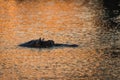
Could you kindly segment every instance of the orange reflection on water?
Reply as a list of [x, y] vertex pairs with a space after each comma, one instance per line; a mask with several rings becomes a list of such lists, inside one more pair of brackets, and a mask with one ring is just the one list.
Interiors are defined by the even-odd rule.
[[[70, 0], [59, 0], [34, 0], [27, 1], [23, 0], [22, 2], [17, 2], [17, 0], [12, 0], [4, 1], [4, 0], [0, 2], [1, 9], [0, 18], [0, 29], [0, 38], [1, 36], [0, 43], [0, 72], [0, 79], [3, 80], [17, 80], [17, 79], [21, 80], [25, 79], [32, 80], [38, 79], [39, 80], [43, 78], [43, 79], [47, 80], [52, 78], [55, 79], [59, 78], [60, 80], [67, 79], [76, 79], [76, 76], [81, 79], [87, 74], [90, 79], [94, 78], [93, 74], [97, 72], [97, 67], [99, 66], [99, 62], [101, 61], [100, 55], [96, 55], [97, 51], [93, 48], [88, 47], [92, 45], [95, 44], [90, 42], [95, 40], [94, 39], [96, 35], [95, 34], [95, 27], [92, 21], [94, 16], [87, 6], [79, 6], [76, 1]], [[44, 37], [46, 39], [53, 39], [54, 41], [60, 43], [77, 44], [80, 46], [77, 48], [63, 48], [43, 49], [36, 49], [22, 48], [16, 45], [18, 45], [29, 40], [38, 38], [40, 37]]]

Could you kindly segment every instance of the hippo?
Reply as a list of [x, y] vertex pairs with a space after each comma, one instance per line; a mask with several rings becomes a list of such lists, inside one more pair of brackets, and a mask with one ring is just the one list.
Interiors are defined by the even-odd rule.
[[19, 46], [23, 47], [36, 48], [45, 48], [58, 47], [78, 47], [78, 45], [76, 44], [66, 44], [56, 43], [52, 40], [47, 40], [45, 41], [43, 37], [43, 39], [39, 38], [39, 39], [29, 41], [19, 45]]

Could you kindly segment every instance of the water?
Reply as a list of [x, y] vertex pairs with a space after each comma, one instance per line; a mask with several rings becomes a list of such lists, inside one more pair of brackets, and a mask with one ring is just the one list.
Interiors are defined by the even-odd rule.
[[[105, 60], [104, 56], [100, 55], [104, 52], [98, 50], [100, 47], [100, 44], [97, 30], [101, 27], [97, 25], [95, 25], [97, 19], [98, 21], [98, 16], [101, 11], [101, 9], [97, 10], [97, 6], [101, 8], [101, 6], [96, 4], [94, 7], [91, 0], [91, 2], [82, 0], [80, 2], [79, 0], [73, 1], [72, 0], [68, 1], [46, 1], [43, 0], [39, 1], [25, 1], [23, 0], [19, 1], [15, 0], [17, 1], [12, 0], [8, 1], [1, 0], [0, 3], [0, 79], [3, 80], [64, 80], [93, 80], [100, 79], [105, 80], [112, 77], [108, 74], [110, 69], [108, 65], [101, 65], [104, 61]], [[51, 39], [58, 43], [77, 44], [80, 46], [76, 48], [56, 48], [44, 49], [24, 48], [17, 46], [20, 44], [28, 41], [33, 39], [37, 39], [41, 37], [47, 39], [45, 40]], [[105, 68], [108, 71], [101, 70], [101, 67]], [[116, 79], [116, 76], [112, 75], [113, 79]], [[104, 46], [102, 47], [101, 48], [104, 48]], [[115, 69], [117, 68], [112, 68]]]

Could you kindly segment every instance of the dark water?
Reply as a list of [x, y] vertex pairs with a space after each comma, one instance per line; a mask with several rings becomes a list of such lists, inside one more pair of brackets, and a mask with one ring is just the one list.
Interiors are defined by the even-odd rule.
[[[23, 0], [10, 0], [6, 1], [2, 0], [0, 2], [0, 80], [119, 80], [120, 76], [119, 75], [120, 68], [119, 70], [119, 58], [112, 58], [108, 55], [105, 55], [103, 50], [107, 48], [111, 48], [111, 46], [116, 45], [118, 48], [120, 44], [119, 37], [119, 30], [116, 35], [117, 39], [114, 45], [114, 37], [110, 29], [106, 30], [107, 25], [105, 25], [103, 19], [105, 15], [103, 12], [104, 8], [103, 9], [102, 3], [96, 0], [73, 0], [75, 1], [69, 0], [59, 0], [61, 1], [54, 0], [48, 1], [50, 0], [29, 0], [31, 1]], [[58, 43], [69, 44], [76, 44], [80, 45], [76, 48], [56, 48], [44, 49], [24, 48], [17, 46], [20, 44], [29, 41], [33, 39], [37, 39], [40, 37], [47, 39], [45, 40], [51, 39]], [[119, 17], [115, 17], [119, 21]]]

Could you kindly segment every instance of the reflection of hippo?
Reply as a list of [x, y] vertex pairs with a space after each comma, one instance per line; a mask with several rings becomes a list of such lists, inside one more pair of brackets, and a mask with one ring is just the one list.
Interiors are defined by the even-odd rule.
[[18, 45], [24, 47], [37, 48], [44, 48], [57, 47], [78, 47], [78, 45], [74, 44], [64, 44], [54, 43], [54, 41], [53, 40], [49, 40], [45, 41], [45, 40], [40, 38], [36, 40], [32, 40], [25, 43]]

